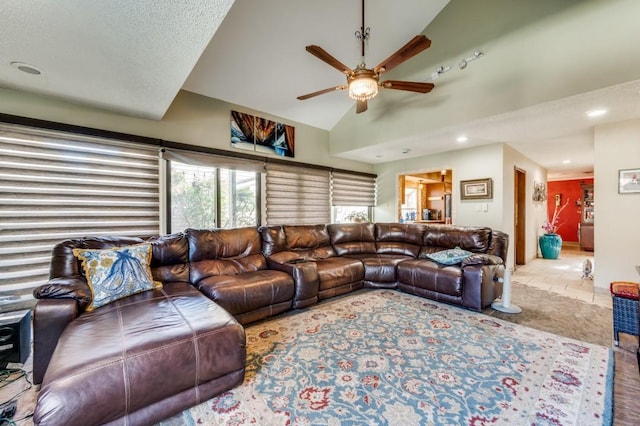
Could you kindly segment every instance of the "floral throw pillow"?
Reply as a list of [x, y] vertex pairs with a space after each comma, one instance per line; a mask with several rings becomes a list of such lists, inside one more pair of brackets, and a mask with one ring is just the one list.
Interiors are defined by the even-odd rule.
[[84, 273], [92, 293], [93, 299], [86, 311], [91, 311], [121, 298], [155, 288], [161, 288], [162, 284], [153, 280], [150, 267], [152, 249], [150, 244], [139, 244], [130, 246], [106, 249], [74, 249], [72, 254], [81, 260]]
[[453, 248], [455, 249], [450, 249], [428, 254], [426, 256], [431, 259], [441, 264], [448, 265], [452, 265], [460, 263], [465, 259], [474, 253], [461, 249], [460, 247]]

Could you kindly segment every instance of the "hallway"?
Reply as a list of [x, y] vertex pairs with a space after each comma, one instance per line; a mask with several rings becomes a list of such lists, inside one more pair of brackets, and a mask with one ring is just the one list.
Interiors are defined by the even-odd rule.
[[582, 279], [584, 260], [589, 259], [592, 263], [592, 274], [596, 274], [596, 267], [593, 261], [593, 252], [581, 251], [576, 243], [565, 243], [558, 259], [554, 260], [537, 258], [524, 265], [519, 265], [513, 273], [512, 279], [517, 282], [586, 302], [612, 309], [612, 301], [609, 294], [594, 293], [594, 281], [590, 279]]

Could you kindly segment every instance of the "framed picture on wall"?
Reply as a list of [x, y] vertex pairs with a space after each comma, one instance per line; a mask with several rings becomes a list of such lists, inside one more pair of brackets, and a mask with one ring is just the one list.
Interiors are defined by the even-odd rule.
[[619, 170], [619, 186], [618, 191], [620, 194], [625, 193], [640, 193], [640, 167], [635, 169], [627, 169]]
[[492, 199], [492, 178], [487, 178], [483, 179], [468, 180], [460, 181], [461, 196], [461, 200], [488, 199]]
[[541, 202], [546, 200], [547, 198], [547, 193], [546, 184], [543, 182], [534, 182], [533, 193], [533, 201]]
[[272, 154], [294, 158], [294, 127], [267, 119], [236, 111], [231, 111], [231, 146], [235, 148], [248, 150], [261, 153]]

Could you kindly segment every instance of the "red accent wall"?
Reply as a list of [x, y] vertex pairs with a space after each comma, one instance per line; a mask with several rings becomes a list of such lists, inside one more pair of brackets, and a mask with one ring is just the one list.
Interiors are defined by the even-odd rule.
[[552, 217], [555, 207], [555, 194], [561, 194], [561, 206], [569, 200], [568, 206], [564, 209], [560, 215], [560, 221], [561, 225], [558, 232], [564, 241], [573, 242], [578, 242], [578, 224], [580, 223], [582, 211], [580, 206], [576, 206], [576, 201], [582, 199], [582, 194], [581, 183], [589, 184], [593, 184], [593, 179], [568, 180], [562, 181], [549, 181], [547, 192], [548, 196], [547, 203], [547, 211], [549, 219]]

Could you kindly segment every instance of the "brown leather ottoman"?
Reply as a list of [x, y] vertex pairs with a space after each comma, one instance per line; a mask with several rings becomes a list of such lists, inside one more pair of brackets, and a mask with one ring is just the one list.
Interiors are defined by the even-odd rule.
[[44, 378], [34, 414], [34, 422], [38, 425], [92, 425], [96, 424], [131, 425], [152, 424], [217, 395], [243, 382], [246, 353], [244, 329], [231, 315], [187, 283], [170, 283], [162, 289], [149, 291], [125, 298], [91, 312], [83, 313], [66, 327], [54, 352]]

